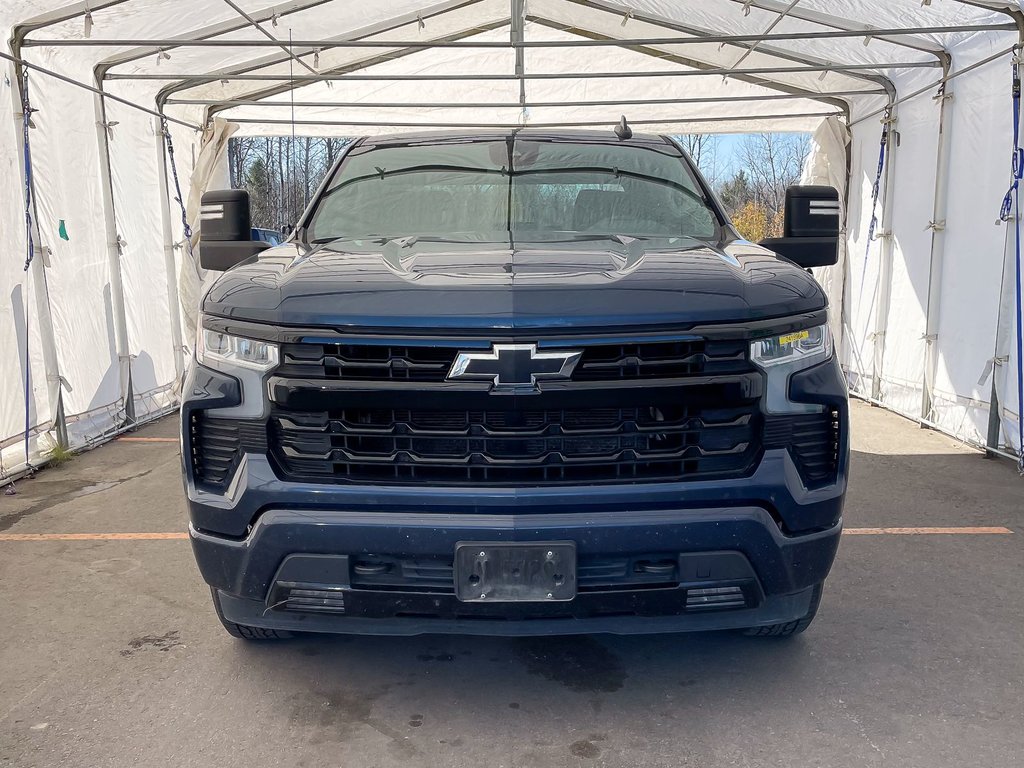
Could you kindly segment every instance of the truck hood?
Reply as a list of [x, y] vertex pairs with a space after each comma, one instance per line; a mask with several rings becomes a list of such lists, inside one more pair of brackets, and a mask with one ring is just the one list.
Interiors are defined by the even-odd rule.
[[514, 247], [476, 243], [346, 242], [309, 249], [289, 243], [267, 251], [217, 277], [204, 298], [203, 311], [219, 317], [288, 326], [316, 326], [347, 330], [369, 329], [472, 330], [588, 329], [639, 326], [677, 327], [698, 324], [760, 320], [820, 310], [827, 304], [823, 293], [810, 274], [761, 247], [740, 240], [719, 248], [690, 241], [658, 248], [651, 242], [624, 238], [606, 243], [532, 244]]

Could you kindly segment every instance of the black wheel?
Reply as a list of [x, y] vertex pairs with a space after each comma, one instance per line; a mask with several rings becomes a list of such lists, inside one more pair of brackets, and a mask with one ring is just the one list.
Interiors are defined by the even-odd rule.
[[231, 636], [248, 641], [267, 641], [288, 639], [295, 636], [290, 632], [250, 626], [239, 624], [226, 620], [223, 614], [217, 589], [211, 587], [211, 593], [217, 616], [224, 628]]
[[820, 603], [822, 592], [822, 584], [817, 584], [814, 589], [808, 613], [802, 618], [788, 622], [749, 628], [743, 631], [744, 635], [752, 637], [773, 637], [782, 638], [795, 636], [805, 631], [814, 619]]

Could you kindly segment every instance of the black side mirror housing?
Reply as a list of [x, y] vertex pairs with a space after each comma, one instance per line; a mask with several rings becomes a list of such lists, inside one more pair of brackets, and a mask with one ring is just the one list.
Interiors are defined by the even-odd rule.
[[840, 207], [838, 190], [828, 186], [794, 186], [787, 189], [784, 218], [784, 237], [764, 239], [760, 244], [804, 268], [834, 265], [838, 259], [838, 247], [840, 232]]
[[215, 271], [225, 271], [270, 247], [270, 243], [252, 240], [250, 205], [249, 194], [244, 190], [223, 190], [207, 192], [202, 196], [200, 214], [200, 265], [205, 269]]

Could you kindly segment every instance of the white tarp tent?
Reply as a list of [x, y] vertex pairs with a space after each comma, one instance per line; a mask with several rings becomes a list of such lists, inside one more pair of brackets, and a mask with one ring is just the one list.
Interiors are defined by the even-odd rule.
[[[1011, 65], [1024, 28], [1020, 3], [995, 0], [695, 0], [381, 0], [369, 4], [334, 0], [82, 0], [9, 0], [0, 6], [1, 55], [0, 198], [0, 478], [20, 470], [59, 443], [79, 448], [174, 407], [184, 353], [194, 328], [198, 271], [185, 240], [174, 175], [193, 224], [202, 190], [226, 186], [224, 153], [231, 133], [344, 135], [447, 126], [610, 126], [625, 112], [637, 129], [666, 133], [814, 130], [804, 181], [837, 185], [846, 201], [846, 245], [841, 263], [819, 275], [829, 295], [843, 363], [856, 393], [990, 450], [1019, 453], [1017, 299], [1014, 222], [996, 221], [1008, 180], [1012, 142]], [[169, 164], [164, 129], [173, 142], [174, 162]]]

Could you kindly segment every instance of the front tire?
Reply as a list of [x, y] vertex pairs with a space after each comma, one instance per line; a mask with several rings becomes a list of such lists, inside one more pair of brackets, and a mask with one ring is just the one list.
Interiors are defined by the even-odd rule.
[[765, 637], [786, 638], [800, 634], [806, 630], [815, 617], [819, 606], [824, 585], [818, 584], [814, 588], [808, 613], [803, 617], [793, 621], [758, 627], [754, 627], [743, 630], [744, 635], [752, 637]]
[[211, 587], [212, 598], [217, 616], [226, 631], [233, 637], [251, 642], [257, 642], [289, 639], [295, 636], [291, 632], [244, 625], [229, 621], [224, 616], [218, 591]]

